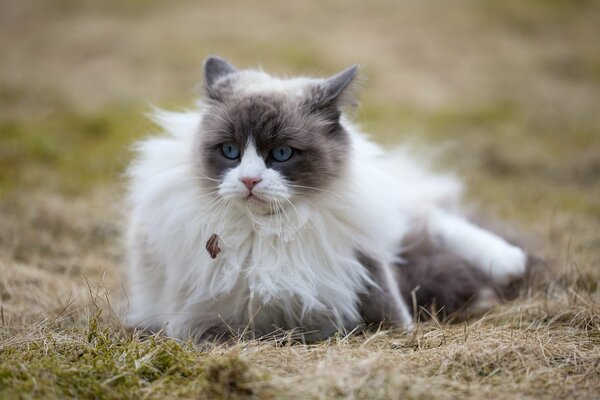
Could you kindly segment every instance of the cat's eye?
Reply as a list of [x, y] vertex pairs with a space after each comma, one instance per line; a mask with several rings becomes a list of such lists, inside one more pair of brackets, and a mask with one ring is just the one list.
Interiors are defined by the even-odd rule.
[[239, 147], [235, 144], [230, 142], [223, 144], [221, 149], [224, 156], [225, 157], [232, 160], [237, 159], [240, 155], [240, 151]]
[[275, 161], [280, 162], [284, 162], [288, 160], [292, 157], [293, 153], [293, 149], [289, 146], [278, 146], [274, 148], [273, 148], [271, 152], [272, 157]]

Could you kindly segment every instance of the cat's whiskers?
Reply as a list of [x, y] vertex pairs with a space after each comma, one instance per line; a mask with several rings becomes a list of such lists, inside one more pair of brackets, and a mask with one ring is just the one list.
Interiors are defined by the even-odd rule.
[[218, 179], [211, 178], [207, 176], [203, 173], [200, 171], [196, 170], [193, 172], [199, 175], [205, 179], [220, 183], [220, 180]]
[[[182, 225], [177, 229], [173, 232], [169, 233], [170, 236], [174, 236], [178, 235], [183, 232], [187, 228], [190, 226], [198, 226], [198, 222], [202, 220], [204, 217], [206, 215], [213, 212], [213, 210], [217, 209], [224, 201], [223, 199], [216, 197], [210, 201], [207, 206], [210, 208], [204, 210], [204, 212], [198, 215], [195, 215], [190, 222]], [[190, 257], [193, 257], [193, 254], [190, 254]]]
[[[180, 234], [182, 232], [189, 226], [196, 226], [197, 220], [202, 217], [200, 216], [194, 216], [194, 217], [190, 222], [189, 220], [189, 224], [185, 224], [178, 227], [174, 230], [170, 232], [168, 232], [168, 236], [176, 236]], [[208, 204], [213, 204], [214, 206], [215, 199], [214, 199]], [[203, 215], [205, 214], [207, 213], [203, 213]]]
[[[278, 225], [278, 236], [280, 239], [283, 235], [283, 216], [278, 211], [277, 215]], [[276, 242], [278, 243], [280, 248], [282, 247], [282, 243], [284, 243], [280, 240]], [[276, 205], [277, 206], [278, 206], [277, 202]]]
[[247, 214], [249, 217], [253, 226], [255, 227], [260, 225], [260, 222], [256, 219], [254, 213], [250, 210], [250, 206], [247, 204], [246, 203], [246, 208]]
[[[269, 227], [274, 226], [276, 230], [277, 235], [280, 236], [280, 232], [278, 224], [279, 213], [277, 207], [276, 209], [277, 202], [269, 198], [267, 201], [269, 219], [268, 224]], [[274, 220], [274, 224], [272, 223]], [[272, 243], [275, 244], [275, 242]]]
[[[286, 198], [284, 198], [290, 205], [292, 207], [296, 214], [298, 221], [300, 221], [300, 214], [297, 208], [290, 199]], [[308, 227], [313, 233], [317, 234], [317, 233], [314, 229], [314, 228], [310, 222], [310, 220], [307, 220], [304, 225], [308, 226]]]
[[[197, 222], [198, 221], [204, 218], [204, 216], [208, 214], [215, 215], [228, 215], [232, 204], [231, 202], [219, 197], [217, 197], [210, 202], [209, 203], [209, 208], [204, 210], [202, 214], [195, 216], [191, 222], [191, 226], [196, 226]], [[232, 246], [227, 243], [225, 236], [227, 235], [223, 235], [226, 219], [226, 218], [221, 218], [221, 223], [216, 230], [218, 234], [219, 238], [227, 248]], [[182, 230], [184, 227], [182, 225]]]
[[271, 226], [272, 216], [272, 202], [273, 201], [269, 200], [267, 202], [267, 211], [269, 218], [269, 226]]
[[324, 189], [314, 187], [291, 184], [288, 184], [288, 186], [295, 188], [306, 189], [320, 191], [331, 194], [337, 197], [341, 200], [344, 200], [344, 198], [338, 194], [332, 191]]
[[[274, 202], [275, 227], [277, 234], [277, 238], [281, 238], [283, 234], [283, 218], [277, 206], [277, 202]], [[274, 243], [278, 248], [282, 248], [282, 241], [277, 239]]]
[[228, 247], [233, 247], [227, 243], [224, 233], [225, 231], [225, 224], [230, 221], [227, 221], [227, 217], [232, 206], [232, 202], [224, 200], [220, 206], [215, 210], [214, 214], [218, 215], [220, 214], [224, 216], [221, 219], [221, 223], [216, 229], [220, 240], [224, 243], [224, 245]]
[[188, 226], [197, 226], [197, 223], [204, 218], [207, 214], [214, 214], [217, 209], [224, 203], [227, 201], [219, 197], [214, 197], [204, 206], [201, 214], [195, 215], [191, 221], [189, 221], [189, 224], [182, 225], [182, 226], [178, 228], [180, 229], [170, 234], [173, 235], [179, 234], [182, 231]]
[[284, 207], [279, 203], [276, 203], [278, 207], [286, 218], [287, 218], [290, 223], [294, 229], [296, 231], [300, 230], [299, 229], [297, 225], [293, 223], [292, 219], [291, 219], [285, 211]]
[[219, 192], [219, 190], [213, 190], [213, 191], [200, 194], [196, 194], [191, 198], [194, 200], [205, 200], [205, 198], [210, 197], [216, 197], [216, 196]]
[[300, 225], [301, 221], [300, 220], [300, 216], [296, 209], [296, 218], [297, 222], [295, 225], [285, 211], [283, 205], [280, 204], [281, 209], [282, 211], [286, 216], [294, 228], [294, 235], [298, 234], [300, 239], [303, 243], [305, 241], [302, 229], [303, 226]]
[[[275, 222], [275, 227], [277, 228], [278, 211], [275, 209], [276, 202], [269, 199], [268, 201], [269, 213], [269, 226], [273, 226], [271, 225], [273, 219]], [[272, 243], [272, 247], [276, 249], [277, 251], [280, 246], [279, 241], [273, 241]], [[280, 232], [278, 230], [276, 235], [280, 236]]]
[[217, 196], [210, 202], [209, 203], [208, 208], [203, 209], [203, 213], [196, 217], [197, 218], [202, 218], [208, 214], [214, 214], [217, 208], [227, 201], [223, 198], [219, 196]]

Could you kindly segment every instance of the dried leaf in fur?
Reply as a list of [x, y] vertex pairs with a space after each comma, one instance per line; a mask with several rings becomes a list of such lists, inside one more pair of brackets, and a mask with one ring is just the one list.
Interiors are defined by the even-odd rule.
[[221, 251], [221, 250], [218, 243], [219, 239], [219, 237], [217, 234], [213, 234], [209, 239], [206, 244], [206, 249], [210, 255], [212, 259], [215, 259]]

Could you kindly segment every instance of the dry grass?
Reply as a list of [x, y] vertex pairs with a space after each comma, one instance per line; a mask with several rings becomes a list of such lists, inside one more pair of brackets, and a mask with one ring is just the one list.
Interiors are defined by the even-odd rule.
[[[487, 1], [423, 2], [222, 2], [61, 1], [45, 2], [0, 0], [0, 223], [0, 398], [199, 398], [535, 398], [600, 398], [600, 175], [600, 57], [596, 49], [600, 35], [600, 7], [594, 1]], [[332, 73], [350, 63], [361, 62], [366, 77], [363, 104], [357, 118], [382, 142], [393, 143], [406, 138], [424, 143], [451, 143], [442, 166], [460, 170], [471, 185], [470, 199], [530, 238], [530, 250], [547, 260], [545, 275], [515, 300], [497, 307], [482, 318], [457, 325], [421, 323], [413, 334], [375, 330], [312, 345], [292, 344], [285, 337], [261, 342], [241, 340], [234, 344], [196, 346], [155, 336], [143, 337], [122, 327], [117, 317], [127, 302], [120, 273], [123, 262], [119, 175], [129, 159], [128, 144], [156, 128], [142, 118], [148, 101], [171, 106], [188, 105], [200, 76], [201, 59], [212, 52], [224, 55], [243, 67], [262, 64], [266, 69], [288, 73]]]

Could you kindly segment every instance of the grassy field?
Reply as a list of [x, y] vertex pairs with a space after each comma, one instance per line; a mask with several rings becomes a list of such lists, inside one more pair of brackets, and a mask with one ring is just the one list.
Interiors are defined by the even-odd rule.
[[[0, 398], [351, 398], [355, 399], [538, 398], [600, 398], [600, 58], [600, 3], [592, 0], [508, 0], [435, 2], [351, 1], [255, 2], [0, 0], [0, 320]], [[210, 54], [220, 54], [242, 68], [260, 66], [274, 73], [327, 75], [354, 63], [362, 64], [363, 88], [357, 120], [383, 144], [406, 142], [447, 147], [439, 168], [459, 171], [469, 184], [468, 201], [528, 239], [529, 251], [545, 260], [545, 273], [516, 299], [497, 307], [480, 319], [454, 325], [426, 322], [411, 334], [383, 331], [339, 337], [313, 345], [294, 344], [285, 338], [264, 342], [244, 341], [223, 345], [182, 343], [159, 336], [143, 337], [122, 327], [117, 316], [128, 305], [122, 272], [122, 172], [130, 157], [130, 143], [157, 130], [144, 116], [152, 103], [175, 109], [191, 105], [201, 80], [201, 61]]]

